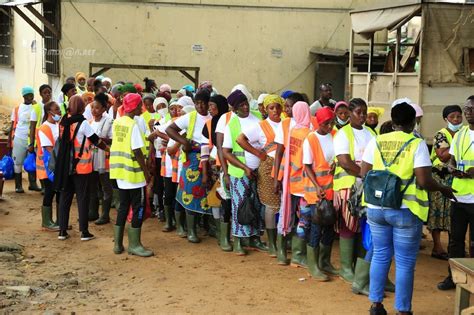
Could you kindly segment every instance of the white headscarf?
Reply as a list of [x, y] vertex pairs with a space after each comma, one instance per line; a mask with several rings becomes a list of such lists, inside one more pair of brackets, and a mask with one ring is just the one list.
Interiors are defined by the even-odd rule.
[[155, 98], [153, 103], [153, 107], [157, 112], [157, 108], [159, 104], [165, 104], [167, 108], [168, 106], [168, 102], [165, 98], [161, 97], [156, 97], [158, 98]]
[[192, 106], [194, 108], [195, 105], [192, 99], [188, 96], [183, 96], [176, 102], [179, 102], [177, 103], [183, 107], [183, 108], [187, 106]]

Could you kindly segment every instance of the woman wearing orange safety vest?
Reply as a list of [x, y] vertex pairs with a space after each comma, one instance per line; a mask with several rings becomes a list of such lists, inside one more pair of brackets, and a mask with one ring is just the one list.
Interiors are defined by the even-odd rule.
[[[218, 156], [217, 144], [217, 135], [216, 130], [221, 117], [231, 117], [228, 114], [229, 107], [227, 99], [222, 95], [215, 95], [210, 98], [209, 105], [209, 111], [212, 117], [206, 124], [203, 129], [203, 140], [201, 144], [201, 156], [203, 175], [203, 184], [210, 191], [208, 195], [208, 202], [217, 202], [217, 204], [209, 204], [212, 208], [213, 217], [216, 223], [216, 235], [219, 245], [223, 251], [232, 251], [232, 247], [229, 240], [230, 225], [231, 203], [230, 199], [225, 199], [225, 196], [216, 197], [221, 189], [211, 189], [219, 179], [221, 171], [221, 162]], [[225, 184], [220, 181], [220, 188]]]
[[81, 233], [81, 241], [87, 241], [95, 238], [88, 230], [89, 188], [90, 176], [93, 169], [90, 146], [91, 143], [103, 150], [108, 149], [106, 145], [94, 132], [90, 125], [82, 115], [85, 108], [85, 103], [80, 95], [74, 95], [69, 99], [68, 114], [63, 117], [60, 123], [60, 143], [58, 155], [56, 159], [54, 184], [54, 188], [60, 192], [59, 217], [60, 230], [58, 240], [66, 240], [69, 236], [66, 230], [68, 226], [70, 209], [74, 195], [75, 193], [77, 198], [79, 217], [79, 229]]
[[59, 230], [59, 226], [52, 220], [52, 207], [54, 196], [56, 195], [57, 206], [56, 209], [56, 217], [58, 216], [59, 200], [59, 194], [54, 191], [52, 182], [48, 177], [48, 172], [45, 163], [46, 157], [51, 155], [54, 146], [59, 134], [59, 127], [58, 123], [61, 118], [61, 113], [59, 105], [55, 102], [50, 101], [44, 105], [43, 109], [45, 114], [42, 120], [43, 122], [37, 130], [36, 140], [37, 146], [36, 169], [37, 178], [42, 182], [44, 189], [44, 193], [42, 207], [42, 227], [47, 230], [54, 231]]
[[279, 95], [267, 95], [263, 101], [262, 111], [268, 118], [261, 121], [251, 129], [243, 129], [241, 134], [237, 139], [237, 143], [246, 151], [259, 157], [261, 161], [258, 169], [257, 182], [258, 193], [260, 201], [265, 207], [265, 225], [267, 233], [269, 253], [272, 258], [277, 256], [276, 240], [277, 236], [276, 221], [275, 216], [280, 207], [280, 196], [273, 193], [272, 171], [273, 167], [276, 148], [276, 144], [274, 141], [276, 132], [280, 126], [282, 109], [284, 101]]
[[307, 205], [300, 207], [300, 220], [297, 229], [297, 236], [308, 240], [307, 249], [307, 255], [308, 269], [310, 273], [316, 280], [323, 281], [328, 281], [329, 279], [325, 272], [333, 275], [337, 274], [337, 270], [330, 264], [330, 259], [332, 243], [334, 236], [334, 231], [333, 226], [326, 226], [312, 223], [312, 218], [317, 210], [316, 205], [321, 199], [326, 199], [332, 202], [334, 193], [332, 188], [333, 184], [334, 158], [335, 159], [333, 140], [335, 118], [335, 114], [330, 107], [323, 107], [317, 111], [316, 116], [319, 128], [315, 131], [310, 133], [304, 141], [303, 146], [303, 163], [305, 164], [304, 181], [305, 191], [304, 198]]

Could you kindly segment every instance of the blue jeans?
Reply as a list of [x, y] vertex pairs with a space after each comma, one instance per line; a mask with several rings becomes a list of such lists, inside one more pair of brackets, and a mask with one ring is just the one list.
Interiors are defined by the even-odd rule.
[[316, 224], [312, 222], [312, 217], [316, 210], [316, 206], [312, 204], [308, 204], [305, 206], [300, 206], [300, 216], [296, 231], [296, 235], [300, 238], [304, 239], [310, 247], [318, 247], [320, 243], [326, 246], [332, 246], [333, 241], [335, 232], [333, 226], [323, 226]]
[[414, 280], [414, 271], [421, 238], [422, 225], [422, 221], [408, 209], [375, 209], [369, 208], [367, 214], [373, 241], [373, 256], [370, 271], [370, 282], [369, 299], [373, 302], [382, 302], [384, 295], [384, 288], [391, 262], [392, 257], [395, 256], [396, 276], [395, 309], [400, 312], [411, 311], [412, 306], [411, 304], [413, 292]]

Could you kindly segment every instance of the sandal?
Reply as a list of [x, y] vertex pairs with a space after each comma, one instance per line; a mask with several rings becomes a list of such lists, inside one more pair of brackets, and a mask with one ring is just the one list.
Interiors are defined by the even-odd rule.
[[441, 260], [444, 260], [446, 261], [450, 258], [449, 257], [448, 253], [445, 252], [441, 253], [436, 253], [432, 252], [431, 255], [431, 257]]

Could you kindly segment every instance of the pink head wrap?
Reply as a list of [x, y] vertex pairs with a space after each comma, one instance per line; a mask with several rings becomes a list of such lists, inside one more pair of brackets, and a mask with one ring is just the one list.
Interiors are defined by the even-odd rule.
[[336, 112], [338, 108], [338, 107], [342, 106], [346, 106], [348, 109], [349, 105], [348, 106], [347, 102], [343, 101], [338, 101], [335, 106], [334, 108], [334, 112]]
[[418, 117], [422, 117], [424, 113], [422, 108], [417, 104], [413, 103], [410, 103], [410, 104], [415, 110], [417, 119]]
[[165, 83], [166, 84], [162, 84], [159, 89], [160, 92], [166, 92], [166, 91], [170, 93], [171, 93], [171, 89], [172, 90], [170, 85]]
[[291, 232], [291, 197], [289, 188], [290, 178], [290, 158], [291, 134], [293, 129], [309, 128], [311, 123], [311, 114], [308, 103], [301, 101], [299, 101], [294, 104], [292, 109], [293, 119], [296, 123], [294, 127], [288, 131], [288, 136], [285, 147], [285, 159], [283, 183], [282, 185], [283, 191], [280, 212], [280, 218], [278, 224], [279, 233], [285, 235]]
[[130, 93], [126, 95], [123, 100], [123, 106], [124, 110], [126, 113], [130, 113], [131, 112], [137, 108], [140, 103], [141, 105], [142, 100], [141, 96], [139, 94], [135, 93]]

